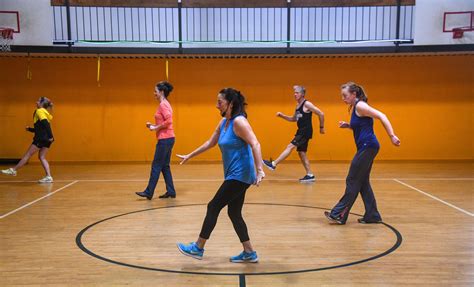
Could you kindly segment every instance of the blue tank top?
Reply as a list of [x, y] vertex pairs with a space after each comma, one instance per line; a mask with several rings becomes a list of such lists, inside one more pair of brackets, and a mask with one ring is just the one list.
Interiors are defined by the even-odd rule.
[[350, 125], [353, 131], [355, 142], [358, 150], [363, 150], [367, 148], [374, 148], [379, 149], [380, 147], [379, 143], [374, 133], [373, 128], [373, 118], [369, 117], [361, 117], [357, 116], [356, 112], [356, 108], [357, 102], [354, 106], [353, 111], [351, 116]]
[[233, 124], [235, 118], [243, 115], [236, 115], [230, 119], [227, 129], [225, 127], [227, 119], [224, 120], [220, 128], [220, 133], [218, 141], [218, 144], [222, 154], [225, 180], [229, 180], [231, 179], [240, 181], [249, 184], [253, 184], [256, 179], [256, 174], [253, 156], [250, 146], [233, 132]]

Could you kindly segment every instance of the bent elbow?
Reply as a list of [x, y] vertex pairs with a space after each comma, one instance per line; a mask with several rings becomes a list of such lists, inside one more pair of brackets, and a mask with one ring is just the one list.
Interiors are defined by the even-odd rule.
[[260, 148], [260, 143], [257, 141], [256, 141], [251, 144], [251, 148], [254, 150], [259, 150]]
[[217, 141], [214, 141], [210, 140], [206, 142], [207, 147], [210, 148], [214, 147], [217, 143]]

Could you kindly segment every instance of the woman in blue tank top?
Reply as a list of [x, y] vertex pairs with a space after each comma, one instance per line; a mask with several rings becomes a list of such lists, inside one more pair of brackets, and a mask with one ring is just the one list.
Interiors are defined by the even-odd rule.
[[371, 107], [367, 103], [367, 97], [364, 92], [363, 88], [352, 82], [344, 84], [341, 88], [342, 96], [343, 101], [351, 107], [352, 111], [350, 123], [343, 122], [339, 122], [339, 127], [352, 129], [356, 146], [357, 146], [357, 152], [352, 161], [348, 175], [346, 179], [346, 189], [343, 196], [333, 209], [329, 212], [325, 211], [325, 215], [331, 223], [345, 224], [351, 209], [359, 193], [361, 194], [365, 208], [365, 215], [357, 221], [360, 223], [380, 223], [382, 219], [378, 211], [374, 194], [369, 181], [371, 168], [380, 147], [379, 143], [374, 133], [373, 128], [374, 119], [380, 120], [394, 145], [399, 147], [400, 141], [394, 132], [390, 122], [386, 116], [381, 112]]
[[198, 240], [189, 244], [178, 243], [178, 249], [185, 255], [201, 260], [204, 252], [204, 246], [215, 226], [221, 209], [228, 205], [228, 214], [243, 246], [243, 252], [230, 258], [230, 262], [250, 262], [254, 263], [258, 262], [258, 257], [250, 242], [247, 227], [241, 213], [244, 202], [246, 191], [251, 184], [259, 185], [264, 176], [260, 145], [246, 117], [245, 108], [245, 98], [239, 91], [228, 87], [219, 92], [216, 106], [223, 117], [210, 139], [201, 146], [189, 154], [185, 155], [177, 155], [182, 159], [181, 165], [193, 157], [213, 147], [218, 144], [222, 154], [225, 180], [212, 200], [208, 204], [207, 211]]

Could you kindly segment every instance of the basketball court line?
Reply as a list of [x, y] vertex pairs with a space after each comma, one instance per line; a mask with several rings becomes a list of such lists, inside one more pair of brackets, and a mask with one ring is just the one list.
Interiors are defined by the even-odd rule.
[[[73, 181], [88, 182], [146, 182], [150, 179], [65, 179], [61, 180], [54, 180], [54, 182], [69, 182]], [[439, 178], [397, 178], [400, 180], [409, 180], [428, 181], [433, 180], [448, 181], [452, 180], [455, 181], [463, 181], [474, 180], [474, 178], [451, 178], [447, 177]], [[174, 182], [218, 182], [223, 181], [223, 178], [210, 178], [206, 179], [173, 179]], [[263, 181], [291, 181], [298, 182], [298, 178], [275, 178], [273, 179], [267, 178]], [[37, 183], [37, 180], [23, 180], [15, 181], [0, 181], [0, 183]], [[315, 182], [322, 181], [343, 181], [347, 178], [317, 178]], [[369, 180], [378, 181], [391, 181], [395, 178], [372, 178]]]
[[[474, 214], [456, 206], [441, 199], [428, 193], [414, 187], [400, 180], [426, 180], [424, 181], [433, 180], [474, 180], [474, 178], [402, 178], [398, 179], [394, 178], [373, 178], [370, 180], [379, 181], [394, 181], [418, 192], [427, 196], [448, 206], [464, 213], [474, 218]], [[82, 180], [57, 180], [54, 182], [68, 182], [73, 181], [73, 182], [38, 199], [14, 210], [6, 214], [0, 216], [0, 219], [2, 219], [47, 197], [78, 182], [147, 182], [149, 179], [97, 179], [89, 180], [86, 179]], [[218, 179], [175, 179], [174, 182], [220, 182], [224, 179], [220, 178]], [[346, 179], [344, 178], [325, 178], [321, 179], [317, 179], [317, 181], [341, 181]], [[0, 183], [37, 183], [37, 181], [0, 181]], [[296, 179], [280, 178], [278, 179], [266, 179], [269, 181], [297, 181]]]
[[441, 199], [428, 193], [421, 190], [408, 184], [401, 181], [402, 180], [396, 179], [394, 177], [393, 181], [397, 182], [403, 185], [420, 193], [431, 198], [444, 204], [448, 206], [464, 213], [472, 217], [474, 216], [474, 214], [456, 206]]
[[44, 196], [37, 199], [18, 208], [5, 214], [0, 216], [0, 219], [2, 219], [27, 207], [47, 197], [51, 196], [56, 193], [64, 189], [73, 185], [79, 181], [76, 180], [52, 192], [47, 194]]

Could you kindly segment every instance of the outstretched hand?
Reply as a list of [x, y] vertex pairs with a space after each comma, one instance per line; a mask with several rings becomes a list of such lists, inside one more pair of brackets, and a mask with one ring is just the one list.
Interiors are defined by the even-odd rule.
[[190, 156], [188, 155], [182, 155], [176, 154], [177, 157], [181, 159], [180, 165], [181, 165], [187, 162], [190, 158]]

